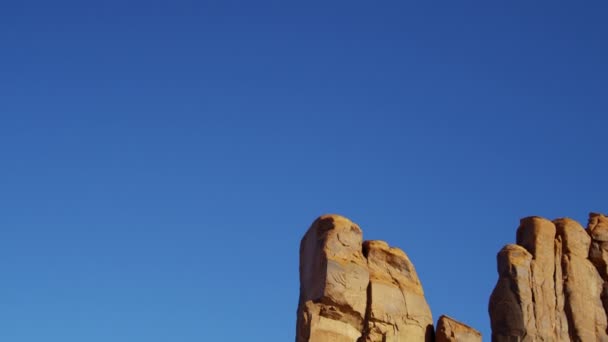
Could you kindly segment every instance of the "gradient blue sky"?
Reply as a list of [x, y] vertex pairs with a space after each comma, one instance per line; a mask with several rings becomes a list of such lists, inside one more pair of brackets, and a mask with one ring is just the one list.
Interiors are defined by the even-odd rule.
[[316, 216], [328, 212], [344, 214], [360, 224], [367, 239], [383, 239], [405, 250], [417, 267], [435, 318], [445, 313], [479, 328], [489, 340], [488, 298], [496, 280], [495, 253], [514, 239], [519, 217], [535, 214], [550, 217], [569, 216], [584, 222], [589, 211], [607, 211], [608, 45], [607, 2], [595, 2], [394, 1], [241, 1], [110, 1], [94, 3], [83, 1], [3, 1], [0, 10], [0, 340], [14, 342], [293, 341], [298, 295], [298, 251], [300, 238]]

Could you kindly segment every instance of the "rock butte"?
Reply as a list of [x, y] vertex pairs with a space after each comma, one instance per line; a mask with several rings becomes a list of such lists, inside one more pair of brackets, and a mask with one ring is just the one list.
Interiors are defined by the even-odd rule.
[[[346, 218], [338, 215], [324, 215], [315, 220], [302, 239], [300, 247], [300, 296], [297, 314], [296, 341], [375, 342], [445, 341], [477, 342], [482, 340], [481, 334], [476, 330], [447, 316], [440, 316], [435, 331], [430, 309], [424, 297], [422, 285], [413, 264], [401, 249], [393, 247], [382, 241], [363, 241], [361, 228]], [[561, 218], [552, 221], [541, 217], [533, 216], [521, 219], [516, 235], [516, 244], [508, 244], [497, 253], [498, 280], [489, 300], [489, 309], [492, 331], [492, 341], [500, 342], [557, 341], [608, 342], [608, 216], [591, 212], [586, 229], [573, 219]]]
[[297, 316], [296, 341], [366, 342], [453, 341], [474, 342], [481, 341], [481, 334], [468, 326], [445, 316], [440, 317], [436, 339], [434, 331], [432, 314], [424, 296], [423, 289], [413, 264], [401, 249], [389, 246], [385, 241], [363, 241], [361, 228], [347, 218], [337, 215], [324, 215], [315, 220], [302, 239], [300, 246], [300, 295]]

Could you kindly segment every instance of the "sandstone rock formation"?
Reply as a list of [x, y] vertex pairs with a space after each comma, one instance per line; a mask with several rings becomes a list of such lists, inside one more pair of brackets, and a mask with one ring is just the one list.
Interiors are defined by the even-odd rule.
[[[332, 342], [434, 342], [433, 320], [430, 309], [425, 299], [422, 286], [413, 264], [402, 250], [392, 247], [382, 241], [363, 241], [361, 228], [348, 219], [337, 215], [324, 215], [315, 220], [302, 239], [300, 247], [300, 296], [297, 314], [296, 341]], [[481, 341], [480, 333], [460, 323], [446, 318], [439, 323], [445, 329], [437, 334], [445, 339], [437, 341]]]
[[422, 286], [413, 265], [405, 253], [397, 248], [391, 247], [384, 241], [366, 241], [363, 245], [363, 250], [368, 262], [368, 267], [370, 274], [368, 305], [364, 335], [364, 341], [431, 341], [433, 332], [433, 321], [430, 309], [424, 297]]
[[362, 231], [358, 226], [347, 219], [339, 216], [323, 216], [315, 221], [302, 239], [300, 247], [300, 297], [298, 309], [297, 334], [297, 341], [356, 341], [361, 335], [366, 323], [367, 293], [369, 282], [369, 271], [367, 267], [367, 261], [362, 252]]
[[598, 214], [591, 214], [587, 231], [576, 221], [566, 218], [551, 221], [538, 217], [528, 217], [521, 220], [516, 237], [517, 244], [506, 245], [498, 254], [497, 258], [499, 279], [490, 299], [489, 310], [492, 327], [492, 341], [608, 341], [606, 306], [607, 298], [606, 267], [608, 259], [608, 218]]
[[600, 275], [603, 281], [601, 298], [605, 312], [608, 312], [608, 217], [601, 214], [591, 213], [589, 219], [587, 230], [591, 238], [591, 244], [589, 252], [589, 259], [594, 264]]
[[439, 318], [437, 325], [437, 330], [435, 340], [437, 342], [481, 342], [482, 340], [481, 334], [476, 330], [447, 316], [443, 315]]

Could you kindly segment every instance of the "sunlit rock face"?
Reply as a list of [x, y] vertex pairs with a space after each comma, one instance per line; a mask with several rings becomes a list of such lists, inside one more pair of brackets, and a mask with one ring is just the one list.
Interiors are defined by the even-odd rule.
[[[300, 249], [300, 298], [298, 307], [296, 341], [407, 342], [453, 341], [468, 342], [481, 342], [481, 335], [473, 328], [446, 316], [441, 316], [434, 331], [431, 311], [425, 299], [422, 284], [413, 264], [405, 252], [382, 241], [364, 241], [360, 227], [348, 219], [338, 215], [324, 215], [315, 220], [302, 239]], [[497, 255], [498, 280], [489, 300], [489, 311], [492, 329], [492, 341], [502, 342], [551, 341], [593, 341], [608, 342], [608, 216], [591, 212], [586, 230], [577, 222], [568, 218], [550, 220], [535, 216], [523, 218], [516, 232], [516, 243], [505, 245]]]
[[424, 297], [422, 286], [413, 265], [405, 253], [398, 248], [390, 247], [385, 241], [365, 241], [363, 245], [364, 254], [367, 258], [370, 276], [368, 306], [369, 305], [363, 341], [431, 341], [433, 332], [433, 321], [430, 309]]
[[528, 217], [521, 220], [516, 236], [516, 244], [507, 245], [497, 254], [497, 262], [499, 278], [490, 299], [489, 310], [492, 327], [492, 341], [608, 341], [606, 306], [607, 301], [606, 290], [606, 267], [608, 259], [608, 218], [599, 214], [591, 214], [587, 230], [574, 220], [566, 218], [557, 219], [552, 221], [538, 217]]
[[346, 218], [335, 215], [327, 215], [316, 219], [301, 241], [300, 250], [300, 297], [298, 309], [297, 334], [296, 341], [355, 341], [361, 337], [361, 332], [364, 330], [367, 304], [367, 289], [369, 285], [369, 272], [366, 259], [362, 252], [362, 231], [358, 226]]
[[[297, 314], [296, 341], [335, 342], [435, 342], [432, 313], [425, 299], [421, 282], [412, 263], [406, 254], [398, 248], [391, 247], [384, 241], [363, 241], [361, 228], [348, 219], [338, 215], [324, 215], [315, 220], [302, 239], [300, 247], [300, 296]], [[442, 329], [439, 341], [451, 341], [476, 342], [482, 339], [478, 331], [447, 317], [439, 322]]]
[[476, 330], [443, 314], [439, 319], [437, 325], [437, 330], [435, 340], [437, 342], [481, 342], [482, 340], [481, 334]]

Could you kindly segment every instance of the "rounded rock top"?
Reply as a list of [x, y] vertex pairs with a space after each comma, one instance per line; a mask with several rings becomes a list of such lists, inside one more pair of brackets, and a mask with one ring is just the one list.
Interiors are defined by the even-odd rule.
[[520, 219], [520, 225], [524, 226], [525, 225], [533, 225], [552, 224], [552, 221], [546, 218], [539, 216], [530, 216]]
[[567, 217], [562, 217], [564, 218], [558, 218], [554, 220], [553, 221], [554, 224], [560, 224], [564, 226], [572, 226], [581, 227], [582, 229], [582, 225], [577, 221], [571, 218]]
[[330, 220], [331, 220], [337, 223], [342, 223], [355, 224], [350, 219], [346, 217], [339, 214], [336, 214], [330, 213], [328, 214], [324, 214], [318, 217], [315, 221]]
[[372, 249], [376, 249], [381, 250], [387, 252], [391, 254], [398, 255], [407, 259], [408, 258], [405, 252], [399, 248], [397, 247], [392, 247], [386, 242], [382, 240], [367, 240], [363, 242], [363, 247], [365, 251], [368, 251]]
[[340, 231], [348, 230], [362, 236], [362, 231], [360, 227], [355, 223], [346, 217], [338, 214], [325, 214], [318, 217], [312, 224], [309, 230], [314, 230], [321, 233], [336, 229]]

